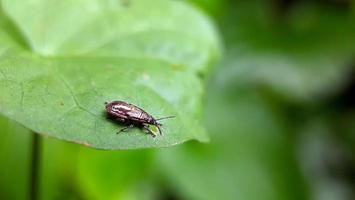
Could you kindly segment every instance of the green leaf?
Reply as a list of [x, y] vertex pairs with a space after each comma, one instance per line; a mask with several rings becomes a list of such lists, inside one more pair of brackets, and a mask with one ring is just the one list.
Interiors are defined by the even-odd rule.
[[38, 193], [39, 199], [81, 199], [82, 195], [79, 189], [77, 181], [77, 175], [78, 151], [80, 146], [51, 138], [44, 137], [40, 137], [40, 142], [38, 143], [40, 147], [39, 152], [39, 163], [38, 186], [39, 190]]
[[[3, 94], [0, 98], [1, 111], [11, 118], [40, 133], [98, 148], [109, 149], [127, 149], [143, 147], [161, 147], [171, 145], [195, 138], [203, 140], [205, 136], [194, 116], [193, 111], [200, 106], [196, 96], [202, 92], [201, 85], [194, 75], [183, 70], [177, 71], [165, 63], [153, 60], [139, 59], [106, 59], [98, 58], [44, 59], [40, 57], [34, 57], [5, 54], [1, 56], [0, 68], [3, 76], [0, 86]], [[178, 116], [172, 120], [165, 120], [163, 129], [165, 135], [154, 138], [137, 129], [129, 133], [115, 134], [121, 126], [116, 124], [106, 118], [104, 110], [104, 102], [119, 99], [138, 105], [155, 116], [164, 116], [173, 115]], [[180, 84], [175, 83], [180, 80], [185, 80]]]
[[40, 181], [40, 199], [135, 199], [155, 199], [157, 187], [152, 180], [154, 178], [159, 178], [160, 174], [152, 174], [154, 157], [154, 150], [120, 151], [103, 151], [84, 147], [51, 138], [42, 137], [41, 143], [40, 174], [39, 173]]
[[215, 18], [217, 18], [221, 16], [225, 11], [228, 3], [224, 0], [187, 0], [187, 1], [203, 10], [204, 11]]
[[147, 150], [111, 152], [86, 149], [82, 148], [79, 154], [79, 163], [78, 168], [80, 169], [78, 172], [79, 183], [87, 198], [90, 199], [125, 199], [126, 195], [131, 195], [130, 191], [143, 184], [148, 181], [148, 174], [152, 167], [152, 152]]
[[172, 184], [184, 199], [198, 199], [209, 200], [222, 198], [227, 199], [247, 199], [252, 200], [256, 199], [275, 200], [306, 199], [306, 194], [300, 171], [297, 164], [292, 143], [288, 139], [288, 130], [279, 114], [264, 98], [258, 91], [240, 87], [238, 89], [238, 94], [229, 93], [222, 89], [211, 86], [211, 91], [207, 105], [206, 119], [212, 138], [210, 145], [194, 143], [186, 144], [159, 152], [160, 164]]
[[[13, 46], [4, 42], [0, 47], [0, 89], [2, 94], [0, 98], [0, 112], [12, 119], [39, 133], [101, 149], [131, 149], [153, 147], [165, 147], [193, 139], [206, 141], [207, 137], [199, 122], [201, 110], [202, 83], [197, 74], [206, 72], [207, 68], [218, 56], [218, 41], [213, 27], [203, 15], [182, 2], [170, 1], [158, 1], [153, 4], [149, 1], [76, 1], [66, 0], [58, 2], [44, 1], [5, 1], [3, 3], [4, 12], [23, 37], [30, 49], [26, 50], [26, 45]], [[175, 115], [176, 118], [164, 121], [163, 126], [164, 136], [151, 137], [139, 129], [116, 135], [117, 130], [123, 126], [106, 119], [104, 111], [104, 101], [123, 100], [137, 105], [156, 117]], [[5, 28], [0, 33], [13, 36]], [[15, 37], [12, 42], [18, 41]]]
[[96, 0], [84, 1], [66, 0], [58, 2], [39, 0], [41, 1], [3, 0], [3, 6], [6, 12], [13, 20], [24, 35], [33, 50], [43, 55], [69, 55], [112, 56], [121, 56], [137, 58], [153, 58], [165, 60], [174, 64], [183, 64], [198, 70], [203, 70], [211, 60], [217, 56], [218, 52], [217, 38], [211, 24], [201, 13], [182, 2], [159, 0], [152, 3], [148, 0], [133, 1], [121, 0], [116, 1], [106, 0]]
[[30, 187], [30, 183], [29, 176], [30, 178], [31, 154], [31, 136], [28, 130], [0, 115], [0, 132], [1, 136], [0, 145], [0, 158], [1, 162], [0, 169], [0, 199], [24, 199], [28, 198], [30, 190], [28, 188]]

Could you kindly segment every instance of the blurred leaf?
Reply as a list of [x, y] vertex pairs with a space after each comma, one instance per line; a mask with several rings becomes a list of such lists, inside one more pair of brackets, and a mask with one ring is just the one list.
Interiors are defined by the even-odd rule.
[[132, 0], [102, 1], [93, 0], [87, 1], [64, 0], [59, 2], [42, 0], [36, 1], [10, 0], [3, 0], [3, 6], [5, 11], [12, 20], [18, 25], [18, 29], [23, 33], [33, 51], [44, 55], [59, 56], [81, 56], [85, 55], [109, 57], [153, 58], [163, 60], [176, 65], [184, 65], [195, 70], [203, 70], [218, 54], [217, 38], [211, 24], [201, 13], [182, 2], [159, 0], [153, 4], [148, 0], [136, 1]]
[[79, 157], [79, 168], [78, 175], [82, 191], [86, 191], [87, 198], [90, 199], [135, 199], [130, 192], [137, 186], [148, 182], [147, 177], [151, 169], [152, 153], [151, 151], [133, 151], [111, 152], [86, 149], [82, 148], [80, 152]]
[[80, 190], [77, 179], [77, 171], [80, 170], [77, 166], [78, 164], [78, 146], [74, 144], [52, 139], [52, 138], [41, 137], [40, 146], [40, 152], [41, 152], [39, 161], [40, 167], [39, 166], [40, 174], [38, 175], [39, 181], [39, 193], [40, 199], [49, 199], [47, 200], [56, 199], [83, 199], [83, 195]]
[[306, 178], [310, 186], [310, 191], [314, 200], [347, 200], [354, 199], [355, 195], [353, 191], [354, 186], [353, 177], [353, 173], [355, 169], [355, 158], [352, 149], [353, 144], [348, 144], [348, 138], [343, 138], [339, 135], [344, 131], [332, 128], [335, 120], [330, 120], [322, 114], [320, 115], [314, 116], [303, 125], [300, 129], [300, 147], [298, 148], [300, 161]]
[[351, 64], [355, 54], [355, 36], [354, 15], [348, 10], [311, 1], [294, 1], [289, 7], [278, 9], [277, 1], [272, 2], [260, 0], [254, 0], [246, 2], [234, 2], [229, 5], [230, 11], [220, 23], [225, 37], [225, 42], [228, 48], [228, 53], [222, 65], [226, 69], [218, 74], [219, 84], [226, 86], [236, 84], [242, 84], [267, 85], [275, 91], [293, 100], [304, 100], [311, 101], [335, 92], [345, 85], [349, 77], [348, 73], [351, 69]]
[[306, 194], [301, 175], [295, 159], [293, 146], [286, 133], [289, 132], [277, 110], [271, 107], [261, 94], [255, 90], [239, 87], [238, 94], [226, 93], [221, 88], [210, 86], [210, 93], [207, 105], [206, 122], [213, 137], [210, 145], [192, 143], [162, 151], [160, 155], [161, 164], [171, 182], [178, 190], [184, 199], [246, 199], [250, 200], [257, 199], [283, 200], [292, 199], [306, 199]]
[[343, 112], [341, 116], [338, 112], [338, 115], [336, 116], [333, 115], [329, 117], [331, 117], [331, 120], [336, 121], [337, 125], [336, 123], [337, 130], [335, 131], [337, 135], [340, 132], [344, 134], [342, 137], [342, 138], [352, 150], [354, 153], [355, 151], [355, 109], [351, 110], [352, 109], [348, 109], [344, 114]]
[[[149, 1], [73, 1], [67, 0], [58, 2], [46, 1], [5, 1], [3, 3], [3, 9], [23, 36], [31, 50], [42, 55], [35, 54], [21, 48], [14, 48], [7, 45], [0, 46], [0, 88], [2, 92], [0, 99], [0, 112], [12, 119], [39, 133], [97, 148], [108, 149], [131, 149], [151, 147], [164, 147], [177, 144], [190, 139], [206, 141], [207, 137], [199, 124], [201, 104], [200, 99], [203, 92], [202, 85], [197, 74], [206, 71], [209, 63], [216, 59], [218, 52], [218, 43], [213, 27], [202, 15], [182, 2], [172, 1], [158, 1], [153, 4]], [[178, 116], [174, 119], [164, 121], [164, 137], [153, 138], [137, 129], [127, 134], [115, 135], [120, 126], [105, 118], [103, 102], [112, 100], [123, 100], [138, 105], [156, 117], [172, 115]], [[0, 31], [6, 34], [6, 28]]]
[[186, 0], [189, 2], [194, 5], [195, 5], [200, 8], [204, 11], [210, 15], [215, 18], [219, 18], [223, 13], [225, 11], [226, 1], [224, 0]]
[[0, 115], [0, 132], [1, 136], [0, 145], [0, 158], [1, 162], [0, 169], [0, 199], [12, 199], [17, 200], [26, 199], [29, 195], [29, 182], [31, 149], [31, 135], [28, 130], [14, 123]]
[[73, 144], [50, 138], [42, 138], [41, 144], [40, 175], [39, 173], [40, 181], [40, 199], [148, 199], [146, 200], [155, 199], [154, 187], [149, 179], [153, 152], [145, 150], [137, 151], [122, 151], [118, 152], [108, 151], [100, 151], [78, 146]]

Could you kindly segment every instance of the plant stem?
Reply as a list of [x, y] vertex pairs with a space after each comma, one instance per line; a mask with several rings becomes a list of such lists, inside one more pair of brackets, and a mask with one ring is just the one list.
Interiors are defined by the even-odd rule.
[[38, 134], [34, 132], [32, 134], [32, 151], [31, 158], [30, 185], [30, 200], [36, 200], [38, 199], [39, 183], [39, 178], [40, 154], [40, 145], [41, 136]]

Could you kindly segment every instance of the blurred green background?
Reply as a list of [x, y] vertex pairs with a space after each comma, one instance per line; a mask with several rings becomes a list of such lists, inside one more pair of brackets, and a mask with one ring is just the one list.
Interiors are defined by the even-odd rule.
[[[45, 137], [40, 138], [40, 158], [38, 186], [40, 199], [147, 199], [190, 199], [213, 200], [217, 199], [266, 200], [310, 199], [315, 200], [355, 200], [355, 162], [354, 158], [355, 126], [355, 2], [350, 0], [251, 0], [247, 1], [221, 0], [190, 0], [185, 2], [201, 10], [215, 23], [223, 48], [222, 58], [209, 73], [205, 86], [204, 111], [204, 124], [211, 138], [210, 143], [189, 142], [170, 148], [123, 151], [101, 151]], [[1, 116], [0, 164], [0, 199], [29, 199], [32, 136], [30, 131]]]

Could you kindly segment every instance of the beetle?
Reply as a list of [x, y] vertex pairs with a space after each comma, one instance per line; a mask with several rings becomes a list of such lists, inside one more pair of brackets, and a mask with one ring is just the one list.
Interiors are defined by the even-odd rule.
[[143, 129], [147, 131], [154, 137], [157, 135], [154, 132], [149, 129], [149, 126], [152, 125], [158, 128], [160, 135], [162, 135], [162, 133], [161, 128], [162, 124], [158, 122], [159, 120], [176, 117], [172, 116], [164, 117], [156, 119], [151, 115], [142, 109], [135, 105], [122, 101], [114, 101], [110, 102], [105, 102], [106, 111], [109, 117], [114, 120], [122, 123], [126, 125], [128, 125], [117, 132], [117, 134], [121, 132], [122, 132], [134, 127], [134, 126], [138, 126]]

